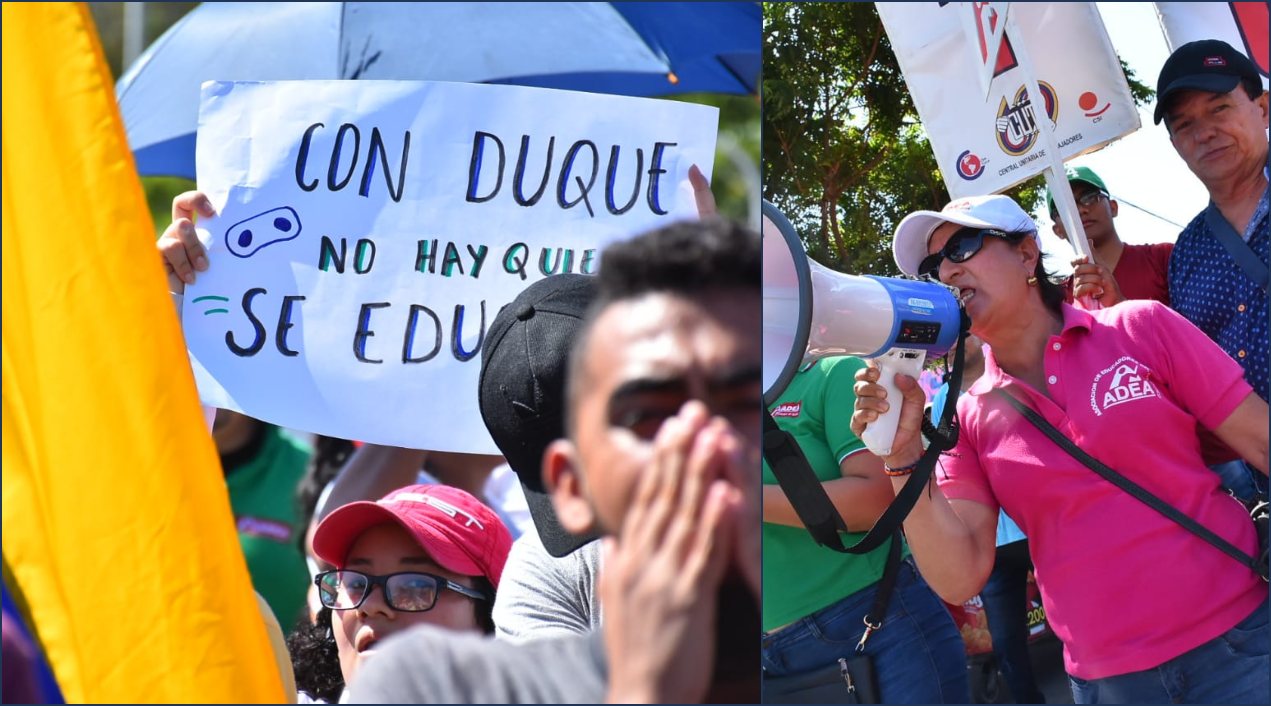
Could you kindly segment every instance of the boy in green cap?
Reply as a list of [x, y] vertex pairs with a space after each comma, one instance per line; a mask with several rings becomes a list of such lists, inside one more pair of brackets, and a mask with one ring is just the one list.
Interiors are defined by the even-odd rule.
[[[1173, 247], [1173, 243], [1159, 243], [1136, 245], [1124, 243], [1118, 235], [1113, 220], [1118, 212], [1118, 203], [1111, 198], [1103, 180], [1091, 168], [1068, 166], [1067, 179], [1078, 207], [1078, 214], [1093, 252], [1095, 264], [1087, 263], [1082, 257], [1074, 261], [1074, 274], [1066, 284], [1069, 300], [1075, 284], [1078, 297], [1088, 294], [1105, 306], [1110, 306], [1126, 299], [1153, 299], [1169, 305], [1168, 266]], [[1058, 217], [1053, 196], [1048, 193], [1048, 204], [1055, 234], [1067, 241], [1069, 237]]]

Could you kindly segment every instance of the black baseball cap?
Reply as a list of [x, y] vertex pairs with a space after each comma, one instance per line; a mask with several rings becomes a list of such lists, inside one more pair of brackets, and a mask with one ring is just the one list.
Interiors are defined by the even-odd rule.
[[541, 464], [544, 451], [551, 442], [565, 436], [564, 420], [565, 390], [569, 354], [596, 291], [593, 277], [579, 274], [558, 274], [542, 279], [526, 288], [494, 317], [488, 331], [479, 374], [479, 408], [489, 433], [520, 480], [535, 527], [546, 550], [555, 557], [565, 556], [600, 535], [572, 535], [560, 525], [542, 477]]
[[1235, 89], [1244, 78], [1260, 82], [1260, 76], [1254, 64], [1247, 56], [1221, 40], [1208, 39], [1190, 42], [1181, 46], [1172, 53], [1163, 66], [1157, 82], [1157, 102], [1154, 114], [1154, 125], [1161, 122], [1170, 96], [1180, 90], [1192, 89], [1216, 93], [1227, 93]]

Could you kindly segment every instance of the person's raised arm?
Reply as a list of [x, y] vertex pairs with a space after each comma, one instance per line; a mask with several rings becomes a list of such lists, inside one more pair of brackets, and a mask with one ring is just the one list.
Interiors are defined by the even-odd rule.
[[[981, 590], [986, 582], [994, 564], [997, 510], [974, 501], [947, 498], [933, 480], [928, 492], [922, 493], [904, 522], [905, 534], [920, 571], [931, 587], [946, 602], [957, 605], [968, 600]], [[920, 432], [925, 396], [915, 378], [897, 373], [896, 385], [903, 397], [898, 427], [892, 447], [894, 453], [882, 459], [888, 468], [902, 469], [916, 463], [923, 454]], [[874, 364], [857, 372], [855, 413], [852, 418], [852, 430], [860, 437], [866, 425], [878, 419], [889, 407], [885, 388], [878, 384], [880, 371]], [[891, 477], [894, 492], [900, 492], [909, 476]]]
[[194, 284], [196, 272], [206, 271], [209, 265], [206, 250], [198, 239], [194, 226], [196, 216], [212, 217], [215, 213], [206, 195], [199, 191], [188, 191], [174, 197], [172, 205], [172, 221], [156, 243], [162, 257], [171, 293], [182, 294], [186, 284]]
[[[821, 384], [822, 395], [804, 404], [812, 404], [820, 413], [824, 429], [824, 441], [829, 452], [839, 459], [840, 478], [822, 481], [822, 486], [851, 531], [860, 532], [870, 528], [894, 498], [893, 490], [884, 473], [882, 460], [868, 451], [860, 438], [852, 433], [850, 428], [855, 399], [855, 372], [865, 365], [862, 360], [847, 358], [839, 361], [827, 370]], [[798, 527], [803, 526], [783, 490], [777, 485], [764, 485], [763, 490], [763, 517], [765, 522]]]
[[[840, 463], [841, 478], [821, 482], [822, 486], [851, 532], [866, 532], [876, 521], [894, 497], [894, 493], [883, 472], [883, 460], [863, 449], [846, 457]], [[764, 485], [763, 490], [763, 522], [798, 527], [804, 526], [780, 485]]]

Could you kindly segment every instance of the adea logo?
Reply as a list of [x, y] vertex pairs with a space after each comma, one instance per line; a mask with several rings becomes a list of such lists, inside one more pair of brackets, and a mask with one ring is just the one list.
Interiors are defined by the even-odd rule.
[[801, 400], [800, 402], [786, 403], [777, 406], [772, 412], [772, 416], [775, 418], [783, 417], [794, 418], [799, 416], [801, 408]]
[[956, 169], [959, 175], [965, 180], [975, 180], [984, 173], [984, 160], [967, 149], [959, 155], [957, 159]]
[[[1038, 122], [1033, 103], [1025, 87], [1021, 86], [1015, 93], [1011, 103], [1003, 96], [998, 107], [995, 125], [999, 147], [1007, 154], [1013, 156], [1020, 156], [1028, 152], [1033, 146], [1039, 132]], [[1038, 84], [1045, 104], [1045, 114], [1053, 124], [1058, 118], [1058, 103], [1056, 91], [1050, 84], [1039, 80]]]
[[1091, 391], [1091, 406], [1097, 417], [1113, 407], [1130, 402], [1157, 397], [1158, 393], [1150, 380], [1151, 372], [1149, 368], [1128, 356], [1123, 356], [1101, 372], [1094, 378]]

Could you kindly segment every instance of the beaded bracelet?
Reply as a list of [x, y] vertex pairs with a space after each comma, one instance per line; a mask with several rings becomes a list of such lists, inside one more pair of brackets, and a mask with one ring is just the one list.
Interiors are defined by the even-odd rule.
[[898, 468], [894, 469], [884, 464], [884, 472], [887, 476], [894, 477], [901, 477], [910, 475], [918, 466], [920, 462], [916, 461], [914, 463]]

